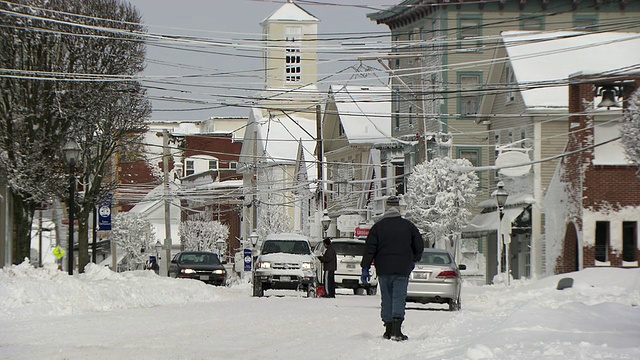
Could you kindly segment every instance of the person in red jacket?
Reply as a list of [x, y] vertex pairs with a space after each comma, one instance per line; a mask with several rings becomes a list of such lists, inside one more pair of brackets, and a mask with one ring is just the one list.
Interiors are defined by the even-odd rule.
[[337, 255], [335, 249], [331, 243], [331, 239], [327, 237], [323, 241], [325, 248], [324, 253], [317, 258], [323, 263], [324, 282], [326, 291], [326, 295], [323, 297], [331, 298], [335, 298], [335, 272], [337, 269]]
[[385, 327], [384, 338], [399, 341], [407, 340], [409, 338], [401, 332], [401, 327], [404, 320], [407, 290], [409, 277], [417, 261], [421, 259], [424, 249], [424, 241], [416, 226], [410, 221], [403, 218], [398, 210], [399, 198], [391, 195], [386, 202], [387, 209], [382, 218], [373, 225], [366, 240], [365, 251], [361, 262], [362, 272], [361, 279], [365, 284], [368, 280], [370, 267], [374, 261], [378, 277], [381, 295], [381, 317]]

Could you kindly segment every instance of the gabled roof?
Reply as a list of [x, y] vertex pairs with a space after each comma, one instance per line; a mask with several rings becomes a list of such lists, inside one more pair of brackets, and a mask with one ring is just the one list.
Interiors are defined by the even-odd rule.
[[544, 32], [508, 31], [501, 34], [507, 55], [526, 106], [530, 109], [543, 108], [568, 108], [568, 85], [548, 86], [560, 83], [566, 84], [572, 74], [583, 72], [612, 76], [637, 71], [640, 67], [640, 34], [611, 32], [597, 33], [575, 32]]
[[254, 138], [254, 130], [257, 136], [257, 157], [255, 161], [294, 166], [299, 156], [299, 144], [301, 144], [307, 164], [308, 179], [313, 180], [317, 179], [315, 151], [316, 147], [316, 121], [296, 115], [295, 112], [264, 115], [262, 109], [252, 108], [246, 130], [240, 159], [240, 163], [251, 164], [253, 160]]
[[387, 87], [332, 85], [330, 90], [333, 96], [338, 114], [338, 118], [341, 123], [350, 144], [364, 144], [389, 143], [394, 141], [391, 135], [391, 90]]
[[308, 12], [292, 2], [286, 3], [277, 10], [262, 21], [261, 24], [268, 22], [287, 21], [293, 21], [300, 22], [298, 21], [309, 22], [319, 22], [320, 20], [313, 15]]

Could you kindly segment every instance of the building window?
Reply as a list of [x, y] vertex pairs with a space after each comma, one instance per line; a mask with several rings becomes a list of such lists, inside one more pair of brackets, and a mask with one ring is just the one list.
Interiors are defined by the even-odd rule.
[[393, 130], [399, 130], [400, 128], [400, 100], [399, 91], [395, 88], [392, 93], [393, 99], [392, 98], [392, 103], [394, 107], [393, 118]]
[[185, 165], [185, 174], [186, 176], [193, 175], [195, 172], [195, 165], [194, 160], [186, 160]]
[[340, 121], [338, 132], [339, 132], [339, 136], [343, 136], [345, 135], [345, 131], [343, 126], [341, 122]]
[[217, 170], [218, 168], [218, 160], [209, 160], [209, 170]]
[[505, 68], [506, 74], [505, 78], [506, 82], [507, 91], [506, 94], [506, 103], [510, 103], [514, 101], [515, 99], [515, 94], [516, 82], [514, 73], [512, 67], [507, 65]]
[[610, 223], [607, 221], [597, 221], [595, 231], [595, 260], [601, 262], [608, 262], [609, 246]]
[[414, 122], [413, 115], [414, 109], [413, 105], [411, 105], [409, 106], [408, 117], [408, 124], [409, 128], [413, 128]]
[[477, 115], [480, 101], [477, 91], [479, 90], [481, 78], [481, 75], [473, 73], [475, 74], [460, 74], [458, 75], [460, 87], [459, 106], [459, 112], [462, 117], [469, 116]]
[[622, 242], [623, 240], [622, 249], [622, 255], [623, 261], [628, 262], [633, 262], [637, 261], [636, 255], [637, 243], [637, 222], [623, 222], [622, 227], [623, 225]]
[[285, 44], [285, 78], [286, 82], [300, 82], [301, 78], [301, 51], [302, 29], [301, 27], [286, 27], [285, 30], [286, 35]]
[[[458, 19], [458, 37], [459, 43], [458, 47], [461, 49], [464, 49], [468, 51], [481, 51], [482, 41], [481, 42], [482, 30], [482, 22], [480, 18], [471, 18], [463, 17]], [[468, 39], [478, 39], [476, 40], [470, 40]], [[463, 41], [466, 39], [468, 41]]]
[[229, 162], [229, 168], [232, 169], [237, 169], [237, 167], [238, 163], [234, 161], [230, 161], [232, 162]]
[[597, 16], [592, 16], [578, 15], [574, 17], [573, 24], [574, 30], [581, 31], [598, 31], [598, 21]]
[[405, 193], [405, 177], [404, 166], [400, 164], [394, 164], [395, 170], [395, 177], [396, 193], [397, 195], [401, 195]]
[[520, 21], [520, 29], [522, 30], [535, 31], [544, 30], [544, 18], [540, 15], [522, 15]]
[[[477, 167], [481, 165], [481, 152], [480, 148], [458, 148], [457, 153], [457, 158], [461, 159], [465, 159], [469, 161], [473, 167]], [[480, 172], [476, 171], [478, 178], [478, 191], [481, 191], [481, 186], [480, 182], [481, 176]]]

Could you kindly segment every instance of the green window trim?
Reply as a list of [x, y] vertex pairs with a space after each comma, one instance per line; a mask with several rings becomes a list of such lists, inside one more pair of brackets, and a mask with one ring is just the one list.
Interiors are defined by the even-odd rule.
[[477, 78], [477, 88], [474, 90], [481, 91], [483, 80], [483, 75], [481, 71], [468, 71], [466, 72], [458, 72], [457, 75], [458, 92], [457, 101], [457, 113], [460, 114], [460, 118], [466, 118], [473, 119], [479, 110], [482, 97], [479, 95], [473, 95], [469, 89], [463, 89], [463, 78]]
[[478, 37], [478, 39], [475, 43], [476, 49], [472, 49], [473, 44], [469, 42], [465, 42], [461, 41], [458, 42], [458, 49], [466, 49], [466, 51], [480, 52], [483, 43], [481, 39], [483, 33], [482, 29], [483, 29], [482, 17], [476, 16], [459, 16], [457, 23], [457, 39], [462, 40], [468, 37]]
[[[477, 167], [482, 166], [482, 147], [476, 147], [462, 146], [460, 147], [456, 147], [456, 158], [461, 159], [468, 159], [468, 157], [463, 157], [463, 152], [475, 152], [477, 160], [476, 159], [476, 164], [471, 164]], [[482, 192], [482, 174], [480, 171], [476, 171], [478, 178], [478, 186], [477, 191], [478, 193]]]

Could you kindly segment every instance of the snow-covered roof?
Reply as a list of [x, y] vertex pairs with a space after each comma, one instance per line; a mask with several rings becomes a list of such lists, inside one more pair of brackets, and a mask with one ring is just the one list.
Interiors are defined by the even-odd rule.
[[316, 141], [316, 121], [290, 113], [273, 114], [265, 116], [261, 109], [253, 108], [250, 115], [242, 152], [244, 156], [244, 161], [250, 162], [246, 156], [251, 156], [253, 151], [253, 132], [257, 130], [257, 156], [268, 162], [290, 165], [295, 164], [299, 150], [299, 144], [302, 145], [304, 159], [307, 163], [308, 180], [316, 179], [315, 155]]
[[286, 3], [262, 21], [261, 24], [266, 22], [283, 21], [298, 21], [315, 22], [319, 22], [320, 20], [308, 12], [292, 2]]
[[387, 87], [348, 86], [344, 85], [332, 85], [331, 88], [340, 120], [345, 132], [345, 134], [350, 144], [375, 143], [384, 143], [393, 142], [391, 127], [391, 90]]
[[640, 63], [640, 34], [636, 33], [609, 32], [599, 33], [571, 32], [565, 31], [553, 32], [508, 31], [501, 34], [517, 83], [523, 89], [521, 93], [528, 109], [539, 108], [568, 108], [568, 86], [545, 86], [535, 89], [526, 89], [528, 84], [538, 85], [542, 83], [558, 83], [567, 79], [573, 74], [581, 72], [585, 73], [616, 75], [637, 71]]

